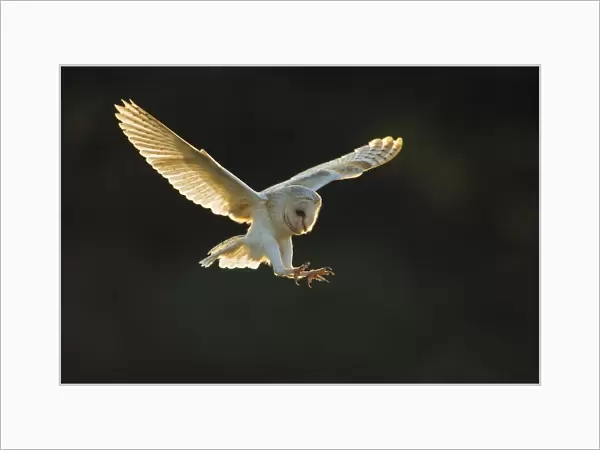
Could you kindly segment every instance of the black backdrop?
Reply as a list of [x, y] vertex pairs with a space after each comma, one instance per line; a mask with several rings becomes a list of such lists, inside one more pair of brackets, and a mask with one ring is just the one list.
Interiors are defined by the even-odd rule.
[[[538, 382], [538, 185], [539, 73], [537, 67], [62, 67], [61, 73], [61, 382], [131, 382]], [[129, 97], [198, 148], [205, 148], [214, 158], [255, 189], [263, 189], [313, 165], [338, 157], [376, 137], [403, 136], [404, 150], [394, 161], [357, 179], [333, 183], [320, 190], [325, 205], [313, 233], [295, 240], [294, 264], [310, 260], [313, 266], [331, 265], [336, 273], [330, 284], [314, 283], [311, 289], [274, 276], [268, 266], [253, 270], [202, 269], [198, 263], [212, 246], [246, 228], [189, 202], [153, 171], [119, 130], [113, 104]]]

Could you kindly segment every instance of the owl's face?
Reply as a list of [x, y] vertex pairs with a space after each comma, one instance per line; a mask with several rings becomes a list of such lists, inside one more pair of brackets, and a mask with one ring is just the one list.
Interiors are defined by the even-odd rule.
[[293, 198], [288, 202], [284, 211], [284, 222], [293, 234], [298, 235], [305, 234], [311, 231], [317, 220], [321, 204], [321, 200], [319, 197], [315, 199], [303, 197]]

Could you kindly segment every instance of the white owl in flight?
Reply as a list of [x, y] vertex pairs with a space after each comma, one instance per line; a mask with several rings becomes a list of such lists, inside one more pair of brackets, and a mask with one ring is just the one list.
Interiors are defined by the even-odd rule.
[[220, 268], [248, 268], [255, 269], [263, 262], [271, 265], [275, 275], [294, 279], [297, 285], [298, 279], [307, 278], [309, 288], [312, 280], [327, 281], [325, 277], [334, 273], [328, 267], [309, 271], [309, 262], [294, 268], [292, 262], [293, 252], [292, 237], [308, 233], [315, 225], [323, 201], [316, 191], [332, 181], [355, 178], [366, 171], [391, 161], [402, 149], [402, 138], [375, 139], [363, 146], [339, 158], [311, 168], [285, 181], [260, 192], [254, 190], [218, 163], [204, 150], [198, 150], [177, 135], [158, 120], [131, 101], [123, 101], [123, 106], [115, 105], [120, 127], [129, 140], [153, 168], [169, 181], [179, 192], [193, 202], [211, 210], [215, 214], [227, 216], [236, 222], [250, 224], [246, 234], [232, 237], [214, 247], [200, 263], [205, 268], [218, 260]]

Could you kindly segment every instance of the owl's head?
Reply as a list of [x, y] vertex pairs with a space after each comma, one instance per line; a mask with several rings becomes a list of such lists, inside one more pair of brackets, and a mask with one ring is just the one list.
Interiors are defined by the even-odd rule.
[[304, 234], [311, 231], [317, 220], [322, 203], [321, 197], [314, 190], [301, 186], [290, 186], [290, 191], [287, 196], [283, 213], [283, 219], [286, 226], [293, 234], [298, 235]]

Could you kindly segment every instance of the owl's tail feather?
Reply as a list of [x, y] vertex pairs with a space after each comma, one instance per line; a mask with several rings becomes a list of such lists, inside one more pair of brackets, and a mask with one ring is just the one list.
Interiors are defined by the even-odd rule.
[[219, 244], [209, 251], [209, 256], [199, 262], [204, 267], [208, 267], [219, 259], [219, 267], [224, 268], [250, 268], [255, 269], [261, 264], [262, 259], [253, 258], [251, 254], [251, 249], [245, 245], [245, 235], [239, 235], [230, 238]]

